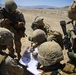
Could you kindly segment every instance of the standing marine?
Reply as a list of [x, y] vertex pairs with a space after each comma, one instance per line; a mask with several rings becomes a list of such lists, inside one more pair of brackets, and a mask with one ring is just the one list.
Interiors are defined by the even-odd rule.
[[[3, 27], [4, 27], [8, 29], [12, 32], [14, 33], [14, 44], [13, 41], [11, 41], [8, 47], [9, 51], [10, 54], [14, 55], [15, 50], [16, 52], [18, 57], [18, 60], [21, 56], [20, 51], [21, 53], [21, 46], [22, 46], [21, 42], [21, 38], [25, 36], [25, 22], [24, 15], [18, 10], [17, 9], [17, 4], [12, 0], [6, 0], [5, 3], [5, 7], [1, 9], [0, 10], [0, 15], [2, 15], [0, 19], [1, 23], [0, 23], [2, 28]], [[15, 49], [13, 48], [15, 47]], [[15, 45], [15, 46], [14, 46], [14, 45]]]

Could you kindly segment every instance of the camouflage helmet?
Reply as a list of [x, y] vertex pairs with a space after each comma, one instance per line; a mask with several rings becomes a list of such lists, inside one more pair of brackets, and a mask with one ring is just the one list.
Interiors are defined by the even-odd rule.
[[42, 17], [37, 16], [32, 24], [32, 26], [31, 26], [33, 30], [37, 29], [41, 29], [39, 28], [44, 27], [43, 19], [44, 20]]
[[53, 65], [59, 62], [63, 59], [63, 55], [61, 47], [58, 45], [60, 44], [58, 44], [54, 41], [50, 41], [42, 43], [39, 47], [38, 60], [40, 64], [44, 66], [48, 66]]
[[34, 22], [38, 23], [43, 22], [44, 19], [41, 17], [37, 16], [34, 21]]
[[43, 30], [39, 29], [35, 29], [37, 30], [33, 31], [33, 33], [29, 40], [35, 43], [42, 42], [44, 41], [46, 37], [46, 34]]
[[5, 3], [5, 8], [7, 12], [14, 12], [17, 8], [17, 7], [16, 3], [12, 0], [6, 0]]
[[13, 41], [13, 33], [8, 30], [9, 29], [4, 28], [0, 28], [0, 45], [8, 45], [8, 44], [12, 39]]

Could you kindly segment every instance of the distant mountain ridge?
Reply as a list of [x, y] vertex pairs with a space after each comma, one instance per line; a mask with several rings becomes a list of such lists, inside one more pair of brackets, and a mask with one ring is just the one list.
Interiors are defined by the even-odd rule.
[[20, 6], [18, 7], [25, 8], [58, 8], [54, 6], [52, 6], [42, 5], [39, 5], [35, 6]]
[[[21, 5], [18, 5], [18, 8], [40, 8], [41, 9], [41, 8], [46, 8], [46, 9], [49, 8], [49, 9], [52, 8], [53, 9], [53, 8], [60, 8], [60, 7], [56, 7], [56, 6], [47, 6], [47, 5], [36, 5], [36, 6], [21, 6]], [[0, 7], [4, 7], [4, 4], [0, 4]], [[63, 7], [63, 8], [67, 8], [68, 6]], [[62, 8], [62, 7], [61, 8]]]

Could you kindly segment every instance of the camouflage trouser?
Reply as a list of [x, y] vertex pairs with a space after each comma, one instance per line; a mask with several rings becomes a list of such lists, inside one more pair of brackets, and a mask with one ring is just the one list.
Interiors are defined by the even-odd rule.
[[15, 47], [16, 52], [19, 57], [21, 50], [21, 41], [20, 40], [22, 39], [16, 36], [14, 36], [14, 41], [10, 41], [8, 48], [9, 49], [9, 53], [14, 55], [14, 48], [12, 47]]

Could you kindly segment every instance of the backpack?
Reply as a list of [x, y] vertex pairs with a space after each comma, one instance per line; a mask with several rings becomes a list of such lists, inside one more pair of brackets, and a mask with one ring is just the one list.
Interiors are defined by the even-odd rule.
[[54, 31], [50, 30], [47, 35], [49, 35], [47, 37], [47, 41], [52, 41], [53, 40], [58, 43], [61, 47], [63, 50], [63, 41], [62, 34], [60, 32], [56, 31]]
[[68, 10], [68, 17], [73, 20], [76, 20], [76, 1], [74, 1], [69, 5]]

